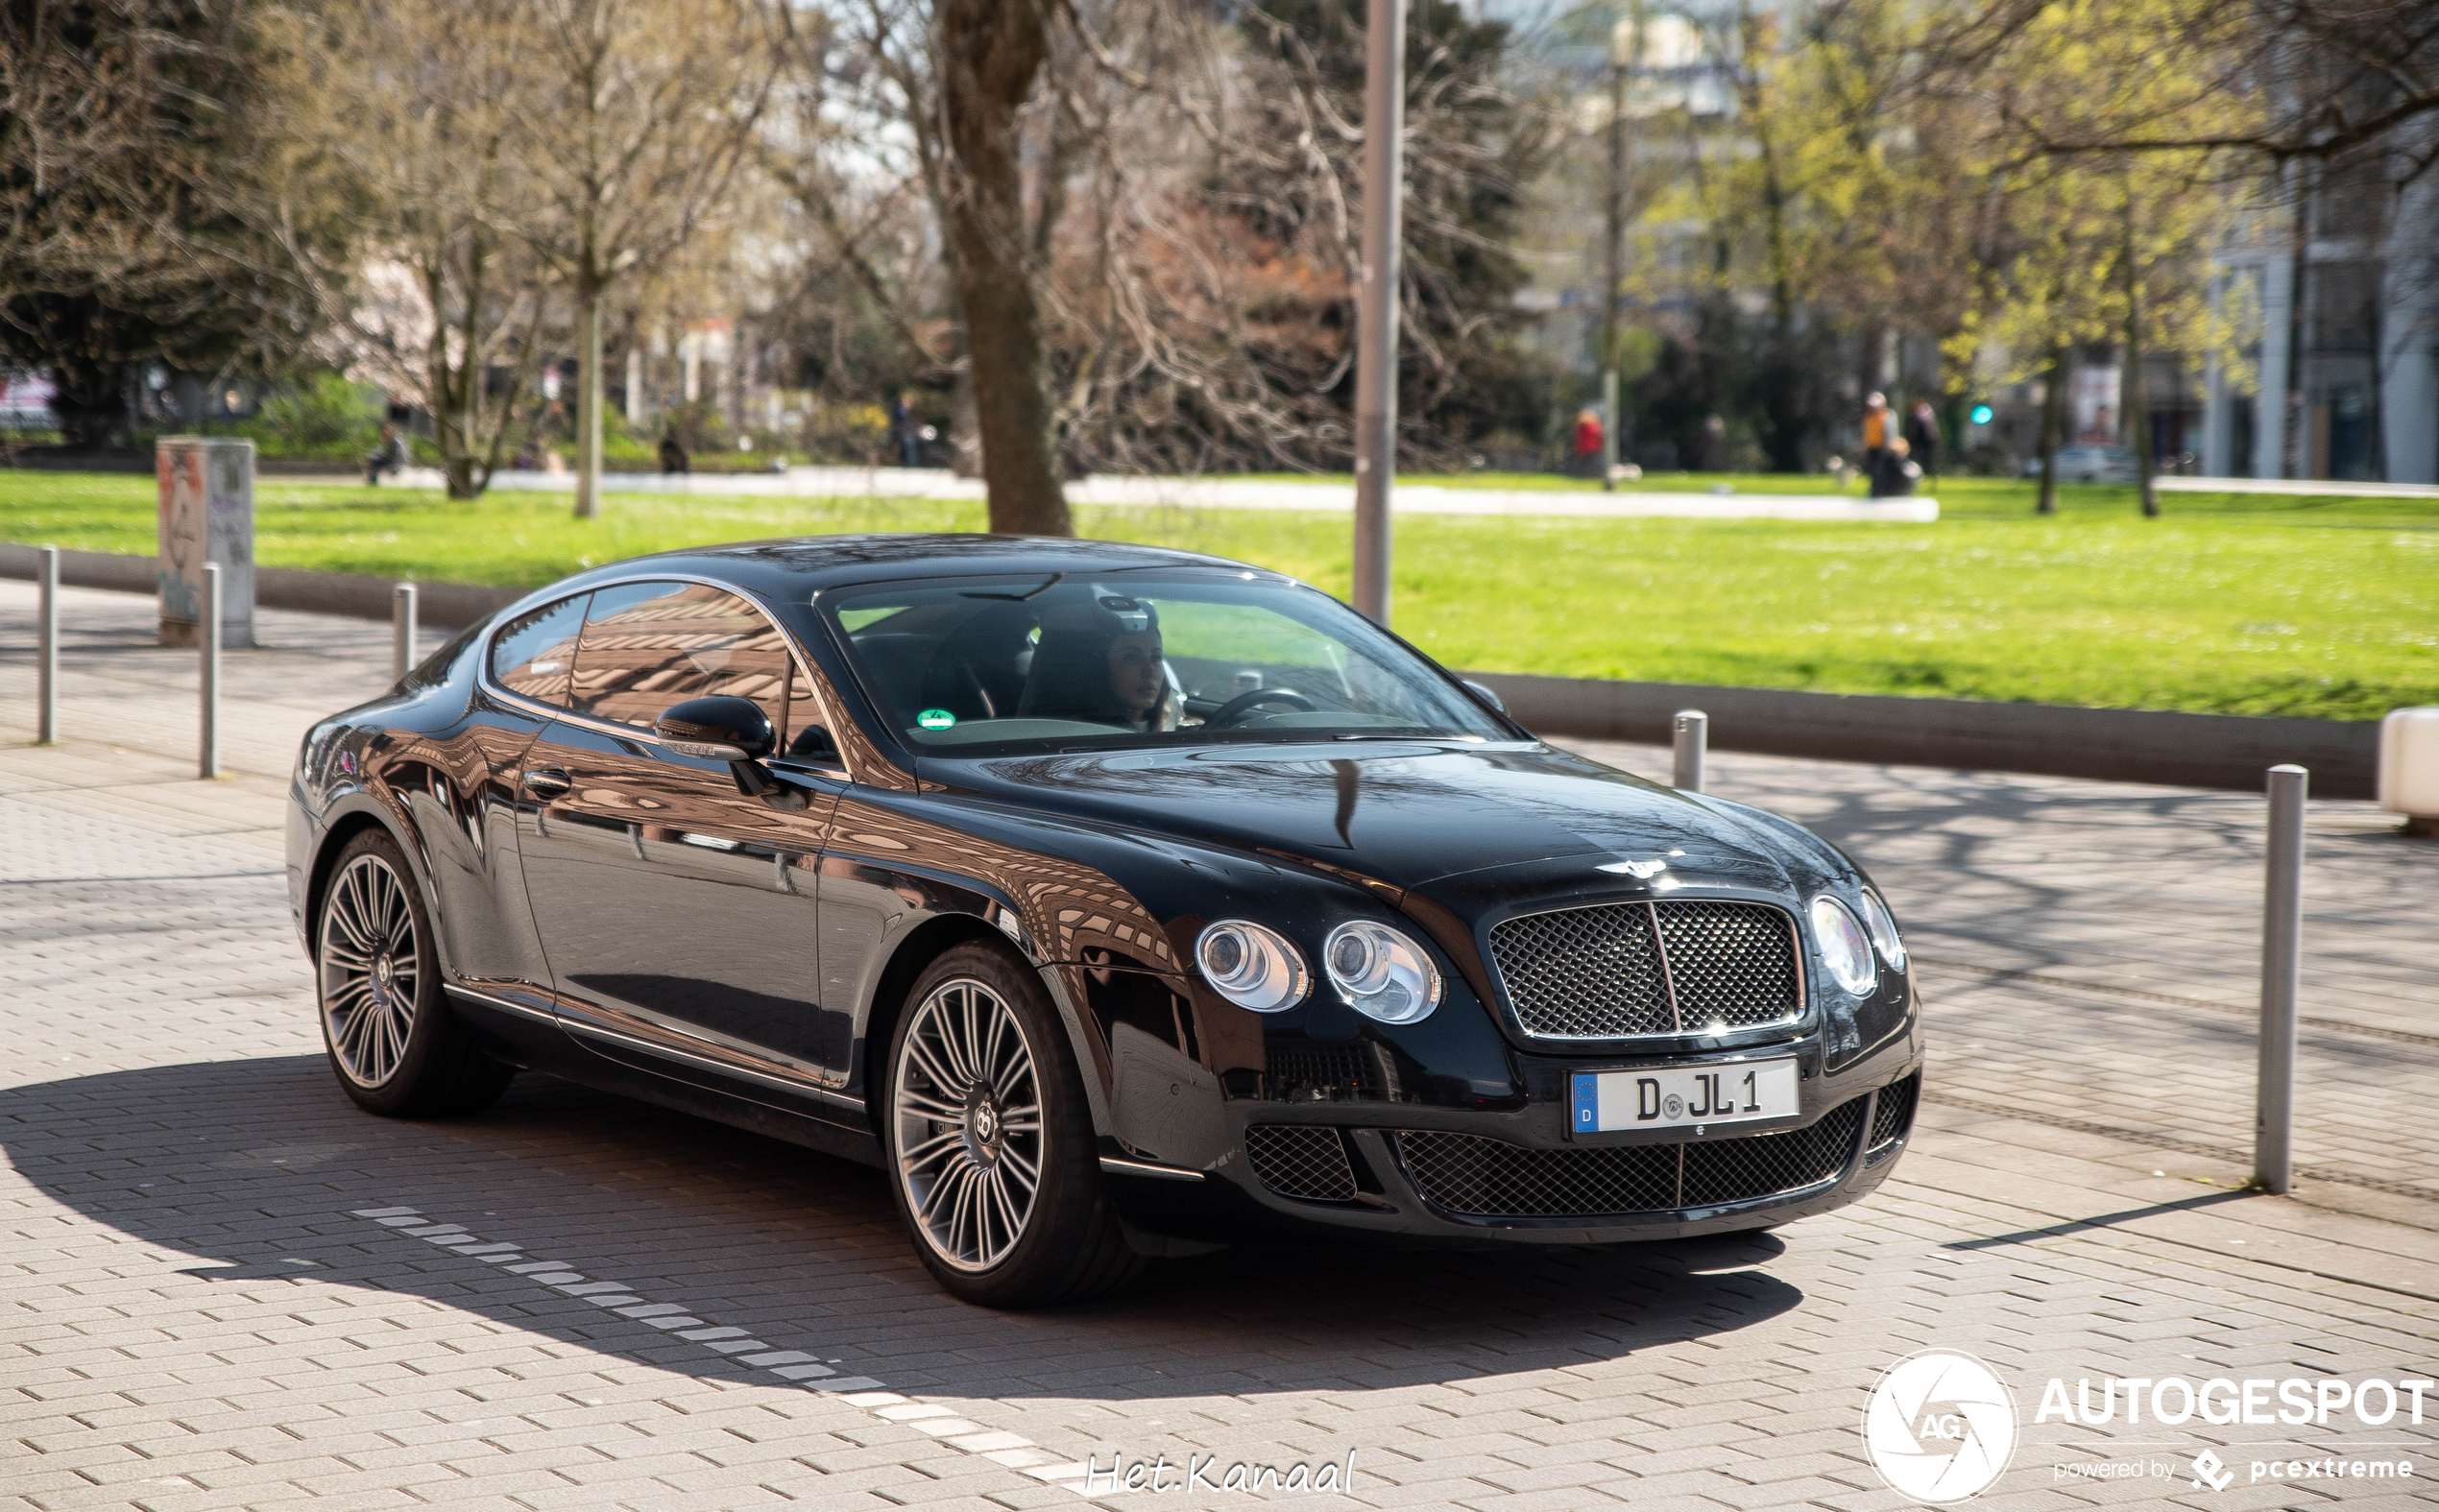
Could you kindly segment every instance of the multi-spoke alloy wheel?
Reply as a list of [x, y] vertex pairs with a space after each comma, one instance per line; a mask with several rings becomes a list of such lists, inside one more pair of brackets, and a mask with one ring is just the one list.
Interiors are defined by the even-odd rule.
[[340, 1072], [362, 1088], [379, 1088], [395, 1077], [407, 1050], [420, 996], [422, 951], [405, 882], [380, 854], [364, 852], [350, 859], [333, 882], [324, 916], [320, 967], [322, 1006], [331, 1053]]
[[897, 1170], [914, 1223], [940, 1260], [961, 1271], [983, 1271], [1002, 1261], [1024, 1236], [1044, 1177], [1044, 1116], [1035, 1063], [1022, 1021], [1008, 1003], [978, 979], [963, 977], [941, 982], [916, 1007], [900, 1042], [892, 1102]]
[[514, 1075], [514, 1068], [486, 1052], [455, 1016], [442, 991], [441, 970], [428, 913], [400, 847], [386, 831], [369, 828], [352, 835], [334, 857], [320, 895], [315, 935], [318, 995], [326, 1044], [339, 1084], [350, 1098], [368, 1111], [391, 1116], [447, 1116], [473, 1113], [493, 1102]]

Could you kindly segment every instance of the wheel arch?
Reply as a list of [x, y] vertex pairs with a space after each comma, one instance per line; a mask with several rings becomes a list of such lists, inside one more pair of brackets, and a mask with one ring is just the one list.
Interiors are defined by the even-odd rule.
[[1007, 953], [1039, 980], [1067, 1034], [1097, 1137], [1112, 1129], [1111, 1098], [1087, 1005], [1075, 999], [1059, 972], [976, 914], [943, 913], [925, 922], [901, 942], [877, 980], [857, 1055], [866, 1120], [876, 1140], [885, 1140], [880, 1122], [886, 1116], [888, 1050], [916, 979], [940, 956], [962, 943], [982, 942]]
[[[427, 911], [431, 908], [431, 894], [419, 847], [410, 833], [402, 833], [399, 821], [368, 794], [363, 794], [359, 802], [333, 815], [324, 827], [307, 878], [304, 901], [305, 944], [308, 959], [319, 964], [319, 921], [321, 905], [337, 857], [356, 836], [375, 828], [388, 834], [407, 858], [414, 884], [423, 892]], [[434, 947], [437, 952], [441, 943], [435, 931]], [[447, 962], [442, 963], [444, 978], [447, 975]]]

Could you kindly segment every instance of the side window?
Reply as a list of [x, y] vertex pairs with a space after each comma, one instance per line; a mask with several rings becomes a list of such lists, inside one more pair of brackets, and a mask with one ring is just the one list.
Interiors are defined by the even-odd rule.
[[648, 729], [668, 707], [690, 698], [719, 694], [746, 697], [761, 705], [778, 730], [787, 722], [784, 701], [790, 665], [785, 644], [777, 629], [752, 605], [736, 594], [699, 584], [649, 583], [600, 589], [592, 595], [577, 655], [571, 704], [581, 713]]
[[493, 679], [507, 690], [545, 703], [564, 706], [568, 702], [569, 677], [590, 595], [580, 594], [529, 612], [504, 625], [492, 641], [490, 668]]

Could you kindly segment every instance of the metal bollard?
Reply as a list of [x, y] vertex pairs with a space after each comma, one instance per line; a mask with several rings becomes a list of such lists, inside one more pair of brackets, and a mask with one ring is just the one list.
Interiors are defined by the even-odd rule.
[[58, 589], [60, 552], [56, 546], [44, 545], [39, 550], [39, 602], [37, 621], [38, 674], [37, 744], [50, 745], [58, 743]]
[[415, 654], [418, 630], [417, 588], [413, 583], [401, 582], [394, 587], [394, 637], [393, 660], [394, 681], [402, 680], [415, 664]]
[[2293, 1103], [2300, 957], [2305, 814], [2308, 791], [2308, 772], [2300, 765], [2282, 764], [2267, 769], [2268, 819], [2263, 922], [2256, 1145], [2256, 1181], [2268, 1191], [2285, 1194], [2291, 1188]]
[[204, 564], [203, 621], [199, 640], [201, 651], [201, 725], [199, 774], [205, 780], [219, 777], [219, 718], [222, 633], [222, 569], [220, 564]]
[[1707, 728], [1707, 714], [1702, 710], [1678, 711], [1673, 722], [1674, 766], [1674, 786], [1680, 790], [1700, 793], [1704, 790]]

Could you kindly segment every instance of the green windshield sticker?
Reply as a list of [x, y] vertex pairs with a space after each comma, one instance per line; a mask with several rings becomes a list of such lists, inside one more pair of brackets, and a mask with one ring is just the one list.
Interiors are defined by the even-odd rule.
[[938, 708], [929, 708], [921, 711], [918, 716], [918, 724], [925, 730], [943, 730], [954, 727], [957, 717], [950, 710]]

